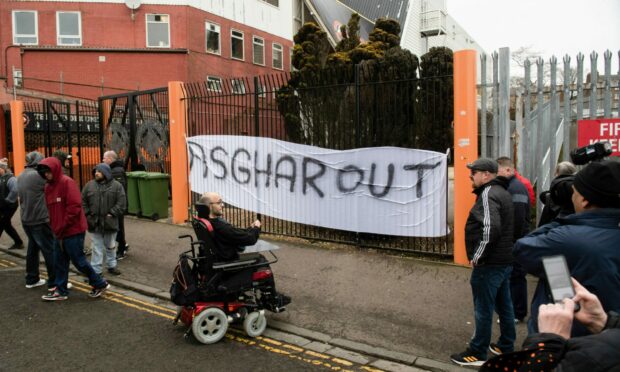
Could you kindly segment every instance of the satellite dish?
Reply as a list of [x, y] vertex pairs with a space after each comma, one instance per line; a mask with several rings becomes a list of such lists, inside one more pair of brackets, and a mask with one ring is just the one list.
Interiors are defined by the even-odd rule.
[[141, 4], [141, 0], [125, 0], [125, 4], [129, 9], [134, 10], [135, 10], [139, 8]]

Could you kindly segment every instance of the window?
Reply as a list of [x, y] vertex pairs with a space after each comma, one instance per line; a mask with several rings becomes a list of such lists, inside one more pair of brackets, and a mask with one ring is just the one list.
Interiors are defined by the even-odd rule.
[[81, 12], [63, 12], [59, 11], [56, 13], [57, 31], [57, 45], [67, 45], [78, 46], [82, 45], [81, 30]]
[[220, 40], [220, 27], [219, 25], [207, 22], [206, 25], [206, 51], [210, 53], [219, 54], [221, 53], [220, 48], [221, 47]]
[[242, 31], [231, 30], [231, 57], [235, 59], [244, 60], [244, 35]]
[[38, 36], [37, 11], [13, 11], [13, 44], [32, 45], [38, 45]]
[[276, 7], [279, 7], [279, 0], [260, 0]]
[[279, 69], [283, 69], [283, 50], [282, 45], [275, 43], [274, 43], [272, 47], [272, 51], [273, 59], [272, 64], [273, 68]]
[[235, 94], [245, 94], [246, 90], [245, 89], [245, 84], [243, 80], [237, 79], [232, 79], [231, 81], [232, 89], [232, 93]]
[[254, 36], [253, 39], [253, 63], [261, 65], [265, 65], [264, 58], [264, 39], [256, 36]]
[[209, 91], [217, 92], [221, 92], [222, 90], [222, 82], [221, 78], [217, 77], [209, 76], [207, 78], [207, 87]]
[[169, 15], [157, 14], [146, 14], [147, 26], [146, 24], [147, 30], [147, 47], [162, 48], [170, 48], [170, 42]]

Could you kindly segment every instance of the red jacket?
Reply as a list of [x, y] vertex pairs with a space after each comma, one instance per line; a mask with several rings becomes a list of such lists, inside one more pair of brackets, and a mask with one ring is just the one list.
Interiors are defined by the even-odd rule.
[[526, 178], [519, 174], [515, 168], [515, 177], [524, 184], [529, 193], [530, 203], [531, 206], [534, 207], [536, 206], [536, 198], [533, 187], [532, 186], [530, 181]]
[[61, 165], [59, 160], [53, 157], [49, 157], [42, 160], [39, 164], [49, 167], [53, 175], [53, 180], [48, 182], [45, 187], [45, 192], [46, 202], [49, 213], [51, 227], [57, 239], [62, 239], [85, 232], [87, 229], [87, 222], [82, 208], [81, 193], [75, 181], [69, 177], [63, 174]]

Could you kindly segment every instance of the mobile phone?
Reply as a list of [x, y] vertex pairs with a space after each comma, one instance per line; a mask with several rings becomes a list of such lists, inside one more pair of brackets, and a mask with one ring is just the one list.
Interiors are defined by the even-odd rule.
[[[543, 257], [543, 264], [549, 288], [554, 302], [557, 303], [562, 303], [565, 298], [572, 299], [575, 295], [575, 291], [570, 276], [567, 264], [564, 256], [562, 255]], [[579, 304], [575, 303], [575, 311], [579, 311]]]

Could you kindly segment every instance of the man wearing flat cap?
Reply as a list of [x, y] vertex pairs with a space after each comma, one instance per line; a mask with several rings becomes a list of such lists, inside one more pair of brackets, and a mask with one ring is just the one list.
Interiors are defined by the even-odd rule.
[[[467, 165], [470, 170], [473, 191], [476, 195], [476, 201], [469, 214], [465, 228], [465, 237], [467, 254], [473, 268], [470, 281], [473, 298], [475, 317], [475, 331], [467, 349], [463, 352], [451, 355], [451, 360], [460, 365], [481, 366], [486, 359], [488, 350], [494, 354], [513, 351], [516, 336], [513, 307], [511, 299], [509, 279], [511, 274], [513, 261], [512, 253], [514, 216], [512, 198], [507, 190], [509, 180], [498, 175], [498, 164], [494, 159], [482, 158]], [[494, 309], [498, 313], [500, 320], [500, 336], [497, 343], [491, 343], [493, 316]]]
[[[542, 262], [543, 257], [561, 254], [565, 256], [571, 276], [599, 298], [605, 311], [620, 312], [620, 163], [615, 161], [592, 162], [576, 174], [573, 183], [572, 201], [576, 213], [564, 217], [560, 217], [534, 231], [516, 242], [514, 252], [516, 260], [524, 266], [529, 273], [539, 277], [545, 277]], [[536, 288], [531, 307], [531, 318], [528, 326], [530, 333], [538, 332], [537, 320], [539, 306], [552, 302], [543, 279]], [[585, 327], [575, 322], [572, 329], [572, 337], [590, 334]]]

